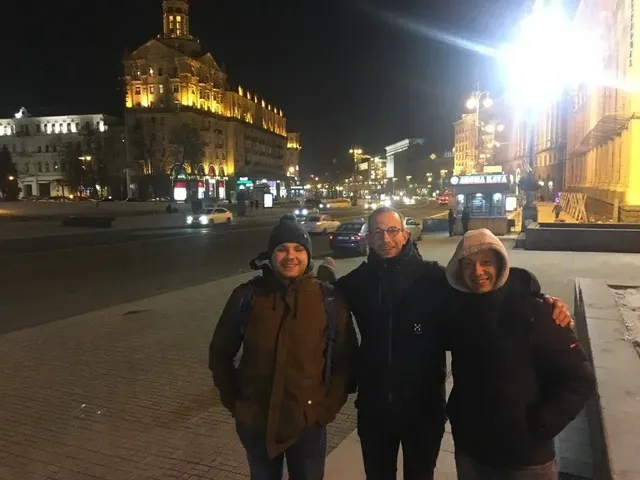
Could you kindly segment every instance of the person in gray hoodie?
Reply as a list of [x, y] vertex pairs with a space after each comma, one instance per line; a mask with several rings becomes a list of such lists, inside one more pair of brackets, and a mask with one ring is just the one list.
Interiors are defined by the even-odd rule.
[[448, 400], [447, 414], [451, 424], [455, 448], [456, 467], [459, 480], [558, 480], [553, 440], [580, 412], [594, 391], [595, 381], [593, 370], [572, 329], [558, 327], [552, 317], [552, 309], [528, 288], [522, 288], [524, 278], [535, 278], [525, 270], [511, 267], [505, 246], [488, 230], [480, 229], [465, 233], [447, 267], [447, 280], [456, 291], [455, 308], [447, 329], [447, 342], [452, 354], [453, 388]]

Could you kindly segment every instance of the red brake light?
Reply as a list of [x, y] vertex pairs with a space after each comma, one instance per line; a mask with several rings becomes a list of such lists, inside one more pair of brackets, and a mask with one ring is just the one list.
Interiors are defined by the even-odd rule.
[[333, 234], [329, 235], [329, 239], [330, 241], [333, 240], [333, 235], [331, 235]]
[[359, 241], [361, 239], [360, 235], [354, 235], [353, 238], [354, 240]]

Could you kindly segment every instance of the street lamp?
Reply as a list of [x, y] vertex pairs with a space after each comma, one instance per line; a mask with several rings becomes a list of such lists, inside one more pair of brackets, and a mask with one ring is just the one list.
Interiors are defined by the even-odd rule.
[[473, 91], [466, 103], [466, 107], [470, 110], [475, 110], [475, 135], [476, 139], [475, 146], [475, 168], [478, 169], [480, 158], [480, 141], [481, 137], [480, 130], [480, 121], [479, 116], [481, 105], [485, 108], [489, 108], [493, 103], [488, 91], [481, 91], [479, 88]]
[[537, 217], [537, 209], [534, 203], [534, 173], [536, 149], [535, 144], [535, 125], [538, 112], [562, 98], [566, 91], [582, 83], [599, 84], [604, 83], [601, 32], [583, 30], [566, 15], [559, 0], [550, 3], [540, 0], [536, 0], [530, 15], [520, 23], [517, 37], [514, 42], [504, 47], [500, 55], [506, 69], [507, 95], [527, 122], [529, 140], [528, 145], [528, 162], [523, 162], [523, 166], [528, 175], [526, 192], [527, 196], [522, 218], [523, 223], [529, 218], [535, 221]]

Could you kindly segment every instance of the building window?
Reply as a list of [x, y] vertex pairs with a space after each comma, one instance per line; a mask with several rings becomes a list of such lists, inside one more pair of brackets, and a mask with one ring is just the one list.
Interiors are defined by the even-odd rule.
[[160, 67], [158, 69], [158, 76], [162, 76], [163, 74], [163, 69], [164, 68]]
[[164, 84], [163, 86], [162, 84], [158, 86], [159, 90], [159, 93], [162, 94], [164, 93]]
[[154, 94], [155, 92], [155, 88], [152, 84], [150, 87], [149, 85], [149, 92], [150, 94]]
[[71, 133], [72, 129], [72, 125], [71, 123], [67, 123], [67, 133]]
[[140, 87], [135, 87], [134, 95], [135, 93], [135, 95], [139, 95], [141, 94], [141, 90]]
[[153, 76], [154, 75], [154, 71], [153, 67], [149, 67], [148, 72], [149, 72], [149, 76]]
[[45, 162], [44, 164], [45, 170], [46, 173], [50, 172], [50, 167], [49, 162]]
[[78, 122], [76, 122], [76, 131], [77, 133], [80, 129], [80, 123]]
[[40, 124], [36, 124], [36, 133], [41, 133], [41, 126]]
[[53, 164], [53, 169], [54, 171], [58, 171], [59, 165], [58, 167], [58, 163], [54, 161]]
[[37, 162], [37, 169], [38, 173], [42, 173], [43, 169], [42, 171], [42, 162]]
[[174, 85], [173, 88], [173, 92], [175, 93], [179, 93], [179, 85]]
[[52, 148], [53, 152], [57, 152], [57, 145], [54, 144]]
[[47, 146], [46, 144], [45, 148], [45, 152], [46, 152], [48, 153], [50, 149], [48, 144]]
[[37, 152], [40, 153], [42, 152], [42, 147], [40, 146], [37, 147]]

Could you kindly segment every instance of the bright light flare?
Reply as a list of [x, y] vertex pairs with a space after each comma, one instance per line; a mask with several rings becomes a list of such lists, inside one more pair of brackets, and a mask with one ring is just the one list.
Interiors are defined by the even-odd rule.
[[600, 83], [603, 78], [603, 45], [597, 32], [582, 30], [567, 17], [558, 1], [547, 7], [538, 1], [530, 15], [521, 22], [518, 36], [515, 42], [505, 47], [502, 52], [502, 60], [506, 69], [507, 90], [510, 99], [522, 108], [528, 110], [542, 108], [560, 98], [565, 90], [582, 83]]

